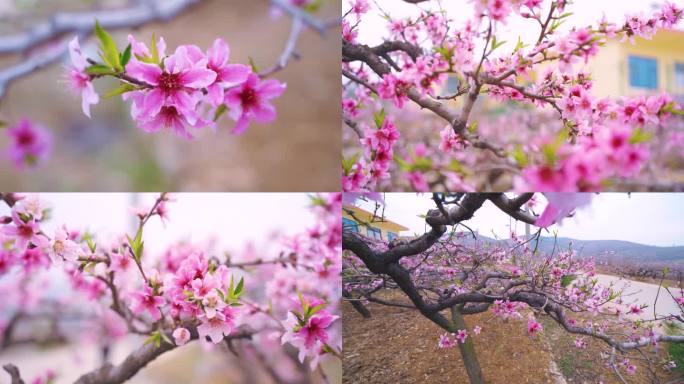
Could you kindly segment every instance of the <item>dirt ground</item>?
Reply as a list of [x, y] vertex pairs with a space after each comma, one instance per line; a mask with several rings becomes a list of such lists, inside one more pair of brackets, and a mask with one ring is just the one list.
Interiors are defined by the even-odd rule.
[[[343, 305], [344, 346], [343, 383], [469, 383], [458, 349], [441, 350], [437, 346], [439, 335], [444, 333], [439, 327], [422, 316], [417, 311], [374, 304], [368, 306], [372, 314], [371, 318], [365, 319], [346, 301]], [[465, 317], [468, 328], [475, 324], [482, 326], [482, 333], [474, 337], [476, 351], [487, 383], [496, 384], [527, 383], [556, 383], [553, 374], [549, 372], [551, 357], [549, 347], [543, 340], [530, 338], [526, 333], [526, 324], [522, 321], [511, 321], [503, 324], [497, 319], [492, 319], [490, 312]], [[394, 298], [402, 298], [399, 294], [393, 292], [385, 295]]]
[[[13, 83], [0, 103], [0, 120], [12, 122], [26, 116], [52, 130], [55, 144], [50, 162], [35, 171], [16, 172], [2, 153], [0, 159], [0, 185], [9, 190], [91, 191], [156, 190], [201, 191], [339, 191], [340, 115], [340, 63], [341, 41], [338, 28], [332, 28], [325, 38], [310, 30], [302, 32], [297, 48], [300, 58], [273, 77], [287, 83], [287, 92], [274, 102], [279, 114], [274, 124], [253, 124], [243, 136], [233, 136], [228, 131], [235, 125], [224, 118], [219, 121], [217, 132], [203, 131], [192, 142], [178, 138], [169, 132], [150, 134], [135, 127], [130, 117], [130, 107], [118, 97], [104, 100], [91, 108], [93, 119], [88, 119], [81, 111], [81, 100], [66, 89], [63, 74], [66, 58]], [[268, 0], [204, 0], [169, 22], [149, 24], [135, 31], [126, 29], [111, 32], [121, 48], [129, 32], [148, 44], [153, 32], [165, 38], [170, 52], [182, 44], [196, 44], [205, 49], [218, 37], [222, 37], [230, 44], [230, 60], [247, 64], [250, 56], [261, 70], [276, 63], [288, 37], [292, 21], [287, 15], [271, 18]], [[37, 3], [30, 12], [48, 15], [58, 10], [67, 11], [90, 10], [100, 3], [113, 8], [129, 2], [124, 0], [91, 1], [53, 0]], [[324, 20], [339, 16], [341, 0], [328, 0], [318, 16]], [[96, 55], [96, 42], [92, 38], [80, 44], [87, 54]], [[4, 56], [0, 57], [0, 69], [22, 60], [20, 56]], [[95, 82], [96, 90], [102, 95], [115, 87], [113, 83]], [[17, 32], [9, 28], [14, 23], [0, 21], [0, 33]], [[8, 140], [0, 134], [0, 153], [8, 146]]]
[[[437, 346], [439, 335], [445, 332], [414, 310], [392, 307], [371, 303], [367, 307], [372, 313], [371, 318], [365, 319], [347, 301], [343, 305], [344, 346], [343, 383], [469, 383], [458, 349], [441, 350]], [[525, 320], [503, 322], [492, 317], [490, 312], [465, 317], [469, 329], [476, 324], [482, 327], [482, 333], [474, 338], [476, 351], [487, 383], [493, 384], [532, 383], [593, 383], [618, 384], [618, 380], [599, 355], [605, 347], [602, 342], [588, 339], [587, 349], [579, 349], [574, 346], [575, 335], [570, 335], [547, 316], [538, 318], [544, 329], [543, 333], [535, 338], [527, 336]], [[637, 375], [627, 377], [630, 384], [651, 383], [646, 364], [638, 360], [638, 356], [635, 352], [627, 356], [637, 365]], [[382, 298], [408, 302], [404, 295], [397, 291], [380, 292]], [[662, 383], [676, 383], [677, 377], [659, 369], [658, 375]], [[663, 347], [660, 355], [665, 359]]]

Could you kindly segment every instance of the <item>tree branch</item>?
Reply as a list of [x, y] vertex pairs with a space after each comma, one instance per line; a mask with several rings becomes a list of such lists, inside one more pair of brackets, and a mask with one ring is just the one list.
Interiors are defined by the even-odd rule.
[[[162, 341], [162, 344], [157, 348], [151, 343], [143, 346], [133, 352], [120, 364], [116, 366], [109, 364], [81, 376], [74, 384], [117, 384], [125, 382], [136, 374], [140, 370], [159, 356], [176, 348], [176, 344], [171, 344]], [[242, 330], [225, 337], [224, 340], [249, 339], [253, 335], [252, 331]], [[188, 327], [191, 334], [191, 340], [195, 340], [199, 337], [196, 327]], [[167, 332], [167, 338], [172, 339], [171, 332]]]

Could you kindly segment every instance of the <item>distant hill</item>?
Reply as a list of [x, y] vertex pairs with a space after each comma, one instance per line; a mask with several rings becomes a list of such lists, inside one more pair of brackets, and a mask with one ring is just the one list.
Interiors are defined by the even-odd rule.
[[[676, 246], [664, 247], [641, 244], [627, 241], [615, 240], [581, 240], [562, 237], [556, 239], [556, 249], [567, 249], [571, 246], [582, 257], [594, 257], [598, 260], [602, 260], [614, 262], [619, 262], [624, 261], [629, 262], [652, 263], [650, 262], [663, 263], [671, 263], [684, 264], [684, 246]], [[538, 248], [541, 253], [548, 253], [552, 251], [554, 246], [554, 238], [541, 236]], [[498, 240], [482, 235], [478, 235], [478, 240], [489, 243], [506, 242], [510, 242], [510, 240]], [[464, 241], [472, 244], [474, 241], [469, 233], [468, 236]], [[534, 240], [530, 243], [534, 246]]]

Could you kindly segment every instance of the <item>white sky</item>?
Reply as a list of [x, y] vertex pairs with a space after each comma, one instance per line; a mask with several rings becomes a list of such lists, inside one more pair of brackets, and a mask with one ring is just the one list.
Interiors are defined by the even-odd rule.
[[[561, 227], [553, 225], [550, 230], [558, 230], [559, 237], [568, 237], [583, 240], [625, 240], [644, 244], [664, 246], [684, 245], [684, 193], [673, 194], [650, 193], [646, 194], [604, 193], [593, 197], [591, 205], [579, 211], [574, 217], [564, 220]], [[423, 234], [425, 230], [425, 221], [418, 216], [436, 207], [429, 194], [399, 193], [386, 193], [385, 198], [386, 204], [385, 213], [386, 217], [411, 229], [411, 233]], [[509, 223], [512, 223], [518, 234], [524, 234], [525, 224], [513, 221], [490, 202], [486, 202], [471, 220], [463, 222], [475, 231], [492, 238], [492, 230], [498, 237], [509, 238]], [[539, 194], [538, 203], [535, 212], [540, 213], [546, 203]], [[365, 202], [360, 205], [367, 209], [374, 206]]]
[[[653, 7], [658, 8], [658, 4], [665, 3], [661, 0], [575, 0], [572, 5], [566, 8], [566, 12], [574, 13], [560, 30], [567, 30], [572, 26], [582, 26], [595, 25], [605, 14], [608, 21], [619, 23], [624, 22], [626, 14], [632, 14], [642, 12], [649, 14], [653, 12]], [[540, 30], [539, 24], [533, 20], [528, 20], [513, 16], [509, 20], [508, 25], [499, 27], [496, 33], [500, 41], [506, 40], [507, 44], [503, 48], [515, 47], [519, 35], [527, 43], [535, 42]], [[383, 41], [383, 37], [387, 36], [386, 21], [380, 16], [380, 12], [374, 11], [365, 15], [359, 27], [359, 41], [369, 45], [377, 45]], [[458, 26], [473, 18], [474, 13], [471, 2], [467, 0], [441, 0], [442, 7], [447, 11], [447, 15], [456, 22]], [[416, 5], [412, 5], [399, 0], [376, 0], [377, 4], [384, 10], [396, 18], [416, 15]], [[424, 9], [439, 9], [436, 2], [431, 2], [430, 5], [419, 5]], [[684, 6], [684, 0], [670, 0], [678, 6]], [[344, 1], [343, 13], [349, 9], [348, 2]], [[550, 1], [546, 0], [543, 5], [544, 9], [548, 9]], [[502, 47], [498, 54], [506, 52]]]
[[[306, 193], [182, 193], [173, 195], [177, 201], [168, 203], [170, 219], [164, 227], [158, 217], [154, 217], [146, 224], [144, 233], [145, 249], [154, 255], [179, 240], [201, 242], [216, 237], [217, 250], [239, 251], [243, 249], [247, 240], [263, 243], [274, 230], [289, 234], [304, 230], [315, 220], [307, 207], [310, 202]], [[136, 194], [122, 193], [42, 193], [38, 194], [52, 209], [51, 219], [42, 226], [49, 232], [64, 222], [71, 228], [97, 233], [99, 239], [106, 240], [121, 233], [134, 233], [138, 222], [128, 209], [133, 205], [151, 206], [158, 195], [153, 193]], [[5, 204], [0, 204], [0, 215], [7, 215], [9, 210]]]

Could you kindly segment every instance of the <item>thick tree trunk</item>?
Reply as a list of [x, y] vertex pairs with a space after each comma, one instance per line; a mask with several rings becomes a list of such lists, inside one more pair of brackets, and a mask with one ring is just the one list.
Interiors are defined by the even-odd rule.
[[[485, 383], [481, 369], [477, 357], [471, 335], [470, 334], [465, 343], [457, 343], [471, 384], [483, 384]], [[453, 306], [451, 309], [453, 323], [456, 330], [463, 329], [467, 329], [464, 319], [457, 306]]]

